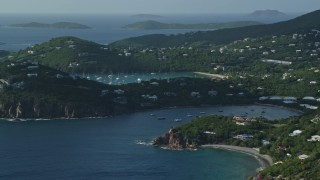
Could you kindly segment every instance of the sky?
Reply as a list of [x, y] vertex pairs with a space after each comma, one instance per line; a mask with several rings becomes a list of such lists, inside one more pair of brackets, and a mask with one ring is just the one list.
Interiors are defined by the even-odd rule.
[[32, 13], [63, 14], [128, 14], [138, 13], [159, 14], [190, 14], [213, 13], [249, 13], [258, 10], [263, 10], [267, 9], [278, 10], [284, 12], [309, 12], [320, 9], [320, 0], [0, 0], [0, 13]]

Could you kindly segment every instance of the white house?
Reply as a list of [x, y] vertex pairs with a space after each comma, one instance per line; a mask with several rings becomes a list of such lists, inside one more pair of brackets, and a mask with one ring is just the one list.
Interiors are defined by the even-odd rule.
[[317, 99], [313, 97], [309, 96], [305, 96], [307, 97], [303, 97], [303, 100], [316, 101]]
[[287, 101], [297, 101], [297, 98], [295, 97], [284, 97], [284, 100]]
[[159, 83], [157, 82], [153, 82], [151, 83], [150, 84], [150, 85], [157, 86], [159, 86]]
[[216, 133], [209, 131], [205, 131], [203, 132], [204, 134], [215, 135]]
[[113, 93], [120, 95], [124, 94], [126, 92], [124, 90], [118, 89], [113, 91], [115, 92]]
[[301, 160], [307, 159], [309, 156], [304, 154], [297, 157]]
[[302, 133], [302, 131], [300, 130], [294, 130], [293, 132], [288, 135], [292, 137], [295, 136], [296, 136]]
[[31, 50], [28, 50], [27, 53], [31, 55], [33, 55], [35, 52]]
[[200, 92], [192, 92], [190, 93], [191, 97], [200, 98], [201, 97]]
[[315, 136], [311, 136], [311, 139], [307, 139], [307, 141], [312, 142], [320, 142], [320, 136], [318, 135], [313, 135]]
[[313, 106], [308, 104], [300, 104], [300, 107], [303, 107], [309, 109], [316, 110], [319, 108], [317, 106]]
[[39, 75], [36, 73], [28, 73], [27, 76], [30, 77], [37, 77]]
[[232, 138], [238, 139], [243, 141], [247, 141], [252, 139], [254, 136], [249, 134], [241, 134], [236, 136], [235, 136]]
[[274, 97], [270, 97], [270, 100], [277, 101], [282, 101], [283, 99], [282, 98], [277, 96], [272, 96]]
[[268, 100], [269, 98], [270, 97], [263, 96], [261, 97], [259, 97], [260, 102], [261, 101]]
[[296, 100], [297, 102], [297, 98], [295, 97], [285, 97], [283, 103], [288, 104], [292, 104], [297, 103]]

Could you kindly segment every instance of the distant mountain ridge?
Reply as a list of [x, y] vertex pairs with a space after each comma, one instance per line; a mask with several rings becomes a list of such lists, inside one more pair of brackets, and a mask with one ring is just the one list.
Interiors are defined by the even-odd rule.
[[163, 16], [151, 14], [136, 14], [131, 16], [133, 18], [163, 18]]
[[275, 35], [289, 34], [291, 33], [304, 32], [316, 28], [320, 29], [320, 21], [317, 19], [320, 19], [320, 10], [316, 11], [312, 12], [287, 21], [271, 24], [263, 25], [259, 25], [243, 27], [236, 28], [224, 29], [214, 31], [196, 32], [189, 33], [176, 35], [164, 35], [160, 34], [148, 35], [137, 37], [130, 38], [112, 43], [111, 46], [118, 47], [126, 47], [130, 46], [137, 47], [160, 47], [179, 46], [185, 44], [190, 44], [194, 43], [199, 42], [204, 45], [229, 43], [230, 42], [248, 37], [253, 37], [251, 38]]
[[267, 9], [269, 10], [259, 10], [252, 12], [254, 13], [249, 14], [249, 16], [258, 17], [264, 16], [265, 17], [274, 17], [281, 16], [285, 16], [286, 14], [277, 10], [271, 10]]
[[32, 23], [15, 24], [9, 26], [13, 27], [28, 28], [51, 28], [68, 29], [90, 29], [91, 27], [82, 24], [70, 22], [58, 22], [50, 24], [35, 22], [30, 22]]
[[148, 21], [138, 22], [124, 26], [124, 28], [133, 29], [217, 29], [230, 28], [247, 26], [254, 25], [263, 24], [255, 21], [238, 21], [234, 22], [218, 23], [209, 23], [189, 24], [169, 23], [163, 23], [156, 21], [150, 20]]

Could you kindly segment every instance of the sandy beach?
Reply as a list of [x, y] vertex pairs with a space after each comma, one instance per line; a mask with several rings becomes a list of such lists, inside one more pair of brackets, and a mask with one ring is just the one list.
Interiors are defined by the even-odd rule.
[[216, 79], [228, 79], [228, 76], [226, 76], [218, 74], [213, 74], [202, 72], [195, 72], [193, 73], [206, 76]]
[[255, 157], [258, 160], [261, 167], [262, 168], [264, 169], [265, 168], [272, 165], [273, 164], [273, 160], [272, 159], [269, 155], [264, 155], [260, 154], [258, 150], [253, 148], [242, 147], [229, 145], [223, 145], [212, 144], [208, 145], [203, 145], [200, 147], [205, 148], [209, 148], [220, 149], [234, 151], [248, 154]]

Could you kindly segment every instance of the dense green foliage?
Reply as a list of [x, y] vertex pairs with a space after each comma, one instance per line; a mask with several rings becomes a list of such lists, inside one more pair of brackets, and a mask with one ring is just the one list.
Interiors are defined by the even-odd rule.
[[[294, 117], [283, 120], [275, 121], [267, 121], [261, 119], [255, 122], [251, 122], [245, 126], [236, 125], [236, 123], [232, 121], [232, 117], [218, 116], [208, 116], [195, 119], [191, 122], [176, 128], [176, 135], [179, 135], [181, 139], [192, 141], [192, 143], [197, 145], [210, 144], [224, 144], [251, 147], [259, 147], [261, 153], [270, 155], [274, 160], [275, 162], [280, 161], [284, 162], [269, 167], [259, 174], [266, 179], [279, 176], [280, 174], [283, 178], [296, 179], [304, 178], [307, 179], [316, 179], [319, 175], [320, 142], [310, 142], [306, 140], [311, 138], [311, 136], [320, 134], [320, 125], [309, 121], [314, 118], [313, 114], [298, 117]], [[243, 141], [233, 138], [239, 134], [248, 134], [253, 135], [252, 139], [247, 141]], [[290, 136], [288, 135], [297, 129], [302, 130], [302, 134], [295, 136]], [[300, 160], [297, 156], [305, 154], [310, 157], [304, 160]], [[267, 145], [263, 145], [261, 140], [266, 140], [271, 143]], [[204, 131], [214, 132], [216, 134], [205, 134]]]
[[[119, 72], [125, 71], [129, 71], [131, 62], [130, 63], [130, 58], [119, 56], [117, 51], [110, 49], [103, 45], [100, 45], [96, 43], [79, 39], [74, 37], [63, 37], [59, 38], [56, 38], [49, 41], [40, 45], [35, 45], [34, 47], [25, 49], [13, 54], [8, 60], [13, 61], [28, 61], [37, 62], [44, 65], [63, 71], [68, 72], [99, 72], [99, 73], [103, 72], [107, 73], [115, 69]], [[124, 63], [128, 66], [123, 66]]]
[[163, 23], [156, 21], [150, 20], [148, 21], [138, 22], [124, 26], [124, 28], [135, 29], [216, 29], [214, 30], [219, 29], [232, 28], [239, 27], [256, 25], [261, 24], [261, 23], [253, 21], [240, 21], [236, 22], [218, 23], [207, 23], [193, 24], [189, 24], [169, 23]]
[[[248, 126], [242, 126], [236, 125], [236, 123], [232, 121], [232, 117], [220, 116], [208, 116], [195, 119], [190, 123], [188, 123], [177, 128], [178, 132], [183, 138], [193, 142], [193, 144], [201, 145], [206, 144], [219, 144], [221, 143], [235, 145], [252, 147], [256, 147], [261, 146], [261, 141], [264, 133], [263, 130], [268, 129], [272, 127], [272, 125], [267, 123], [264, 121], [251, 122]], [[247, 141], [242, 141], [238, 139], [232, 138], [239, 134], [250, 134], [254, 136], [253, 140]], [[214, 135], [210, 134], [205, 134], [204, 131], [214, 132]]]
[[[229, 89], [229, 82], [220, 81], [216, 82], [209, 79], [180, 78], [168, 80], [152, 80], [153, 84], [149, 82], [143, 82], [139, 84], [129, 84], [117, 86], [107, 85], [73, 76], [41, 65], [36, 65], [25, 62], [17, 62], [15, 63], [1, 63], [0, 70], [0, 80], [1, 88], [0, 101], [1, 105], [0, 112], [1, 117], [29, 118], [42, 117], [74, 117], [105, 116], [115, 114], [121, 114], [149, 108], [154, 108], [174, 106], [190, 106], [206, 104], [249, 104], [256, 100], [256, 97], [251, 95], [244, 91], [245, 96], [236, 96], [237, 93], [242, 92], [240, 88]], [[210, 96], [207, 92], [211, 90], [216, 90], [220, 95], [218, 96]], [[201, 94], [195, 98], [191, 96], [191, 92], [198, 92]], [[236, 95], [232, 97], [224, 95], [231, 92]], [[123, 90], [123, 93], [115, 93], [119, 89]], [[155, 99], [148, 98], [155, 95]]]
[[51, 28], [68, 29], [89, 29], [91, 28], [87, 26], [82, 24], [69, 22], [58, 22], [50, 24], [40, 23], [36, 22], [30, 22], [32, 23], [18, 24], [9, 25], [13, 27], [28, 28]]

